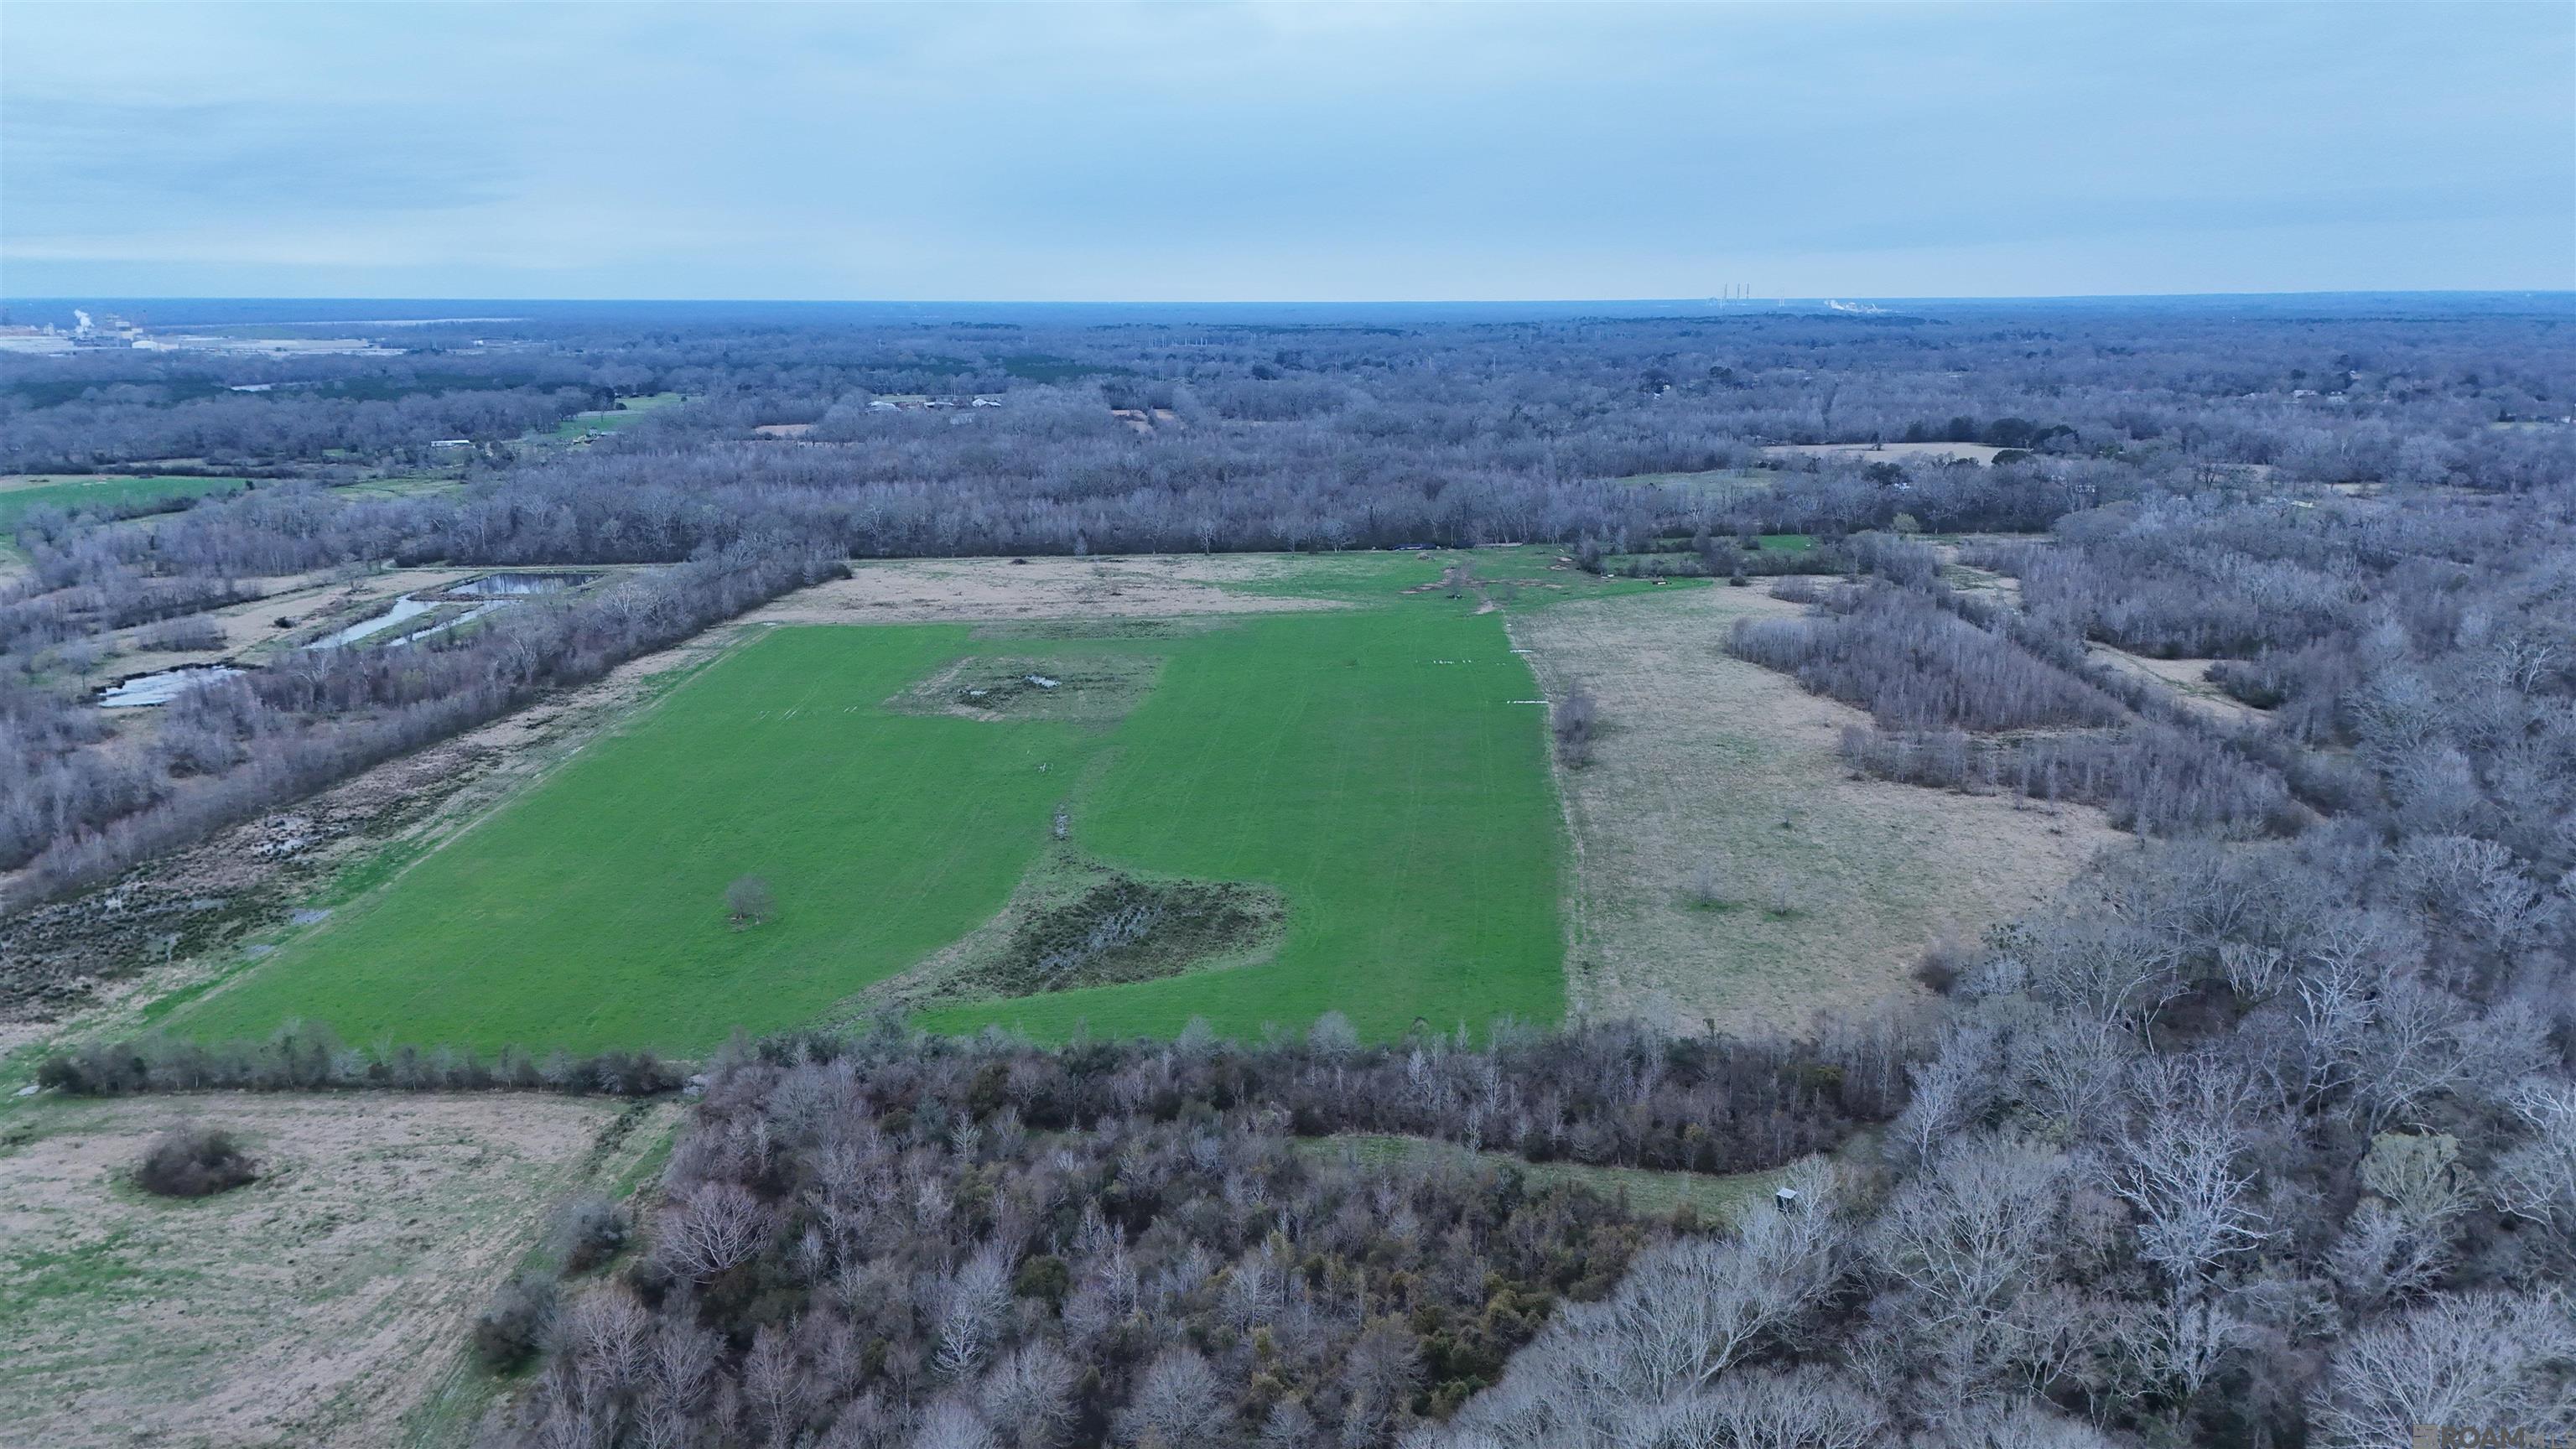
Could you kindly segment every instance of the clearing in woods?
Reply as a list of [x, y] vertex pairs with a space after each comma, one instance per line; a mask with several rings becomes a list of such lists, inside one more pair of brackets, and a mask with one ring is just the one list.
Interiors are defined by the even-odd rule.
[[[737, 1025], [759, 1033], [815, 1021], [970, 934], [1002, 911], [1062, 828], [1085, 857], [1145, 878], [1253, 888], [1285, 904], [1277, 947], [1256, 964], [933, 1010], [922, 1018], [939, 1030], [999, 1023], [1039, 1035], [1173, 1033], [1195, 1015], [1238, 1037], [1341, 1009], [1370, 1037], [1507, 1016], [1550, 1023], [1563, 1013], [1563, 829], [1550, 785], [1537, 688], [1484, 594], [1445, 586], [1439, 558], [1369, 555], [1245, 569], [1246, 604], [1305, 607], [1172, 626], [1116, 617], [1001, 624], [767, 628], [492, 816], [173, 1016], [170, 1030], [193, 1038], [262, 1037], [291, 1017], [328, 1025], [346, 1040], [705, 1052]], [[1101, 706], [1004, 708], [973, 718], [923, 704], [966, 679], [1024, 677], [1052, 658], [1102, 689]], [[1553, 577], [1545, 556], [1474, 557], [1515, 593], [1622, 587]], [[774, 917], [737, 925], [724, 905], [728, 883], [748, 873], [771, 887]], [[831, 617], [828, 590], [762, 611], [768, 617]], [[1007, 585], [1028, 570], [992, 561]], [[860, 618], [904, 613], [856, 602]]]
[[667, 392], [623, 398], [617, 408], [576, 412], [542, 435], [546, 440], [562, 443], [581, 441], [596, 433], [612, 433], [634, 425], [652, 412], [686, 401], [685, 395]]
[[2166, 690], [2184, 707], [2226, 724], [2234, 725], [2260, 721], [2262, 712], [2225, 693], [2210, 677], [2209, 670], [2221, 660], [2201, 658], [2153, 658], [2096, 642], [2088, 646], [2089, 654], [2120, 672], [2149, 681]]
[[[2039, 905], [2102, 847], [2121, 838], [2097, 810], [1952, 794], [1854, 776], [1835, 753], [1840, 730], [1867, 717], [1723, 651], [1734, 618], [1798, 608], [1751, 589], [1707, 588], [1569, 605], [1515, 618], [1513, 630], [1555, 699], [1579, 682], [1598, 698], [1601, 727], [1593, 764], [1557, 771], [1577, 849], [1574, 951], [1568, 990], [1574, 1010], [1605, 1016], [1645, 1015], [1687, 1032], [1706, 1024], [1802, 1031], [1819, 1009], [1860, 1005], [1909, 988], [1909, 969], [1944, 932], [1972, 939], [1986, 926]], [[1703, 906], [1692, 898], [1705, 866], [1725, 903]]]
[[[677, 1125], [679, 1106], [501, 1094], [201, 1094], [180, 1100], [38, 1101], [0, 1118], [0, 1441], [65, 1449], [85, 1446], [466, 1443], [491, 1380], [466, 1362], [467, 1327], [488, 1296], [537, 1244], [553, 1206], [580, 1190], [626, 1194]], [[230, 1131], [250, 1150], [260, 1179], [209, 1199], [172, 1201], [143, 1194], [127, 1176], [152, 1136], [181, 1115]]]
[[1613, 1199], [1624, 1197], [1631, 1211], [1642, 1216], [1668, 1217], [1688, 1206], [1704, 1225], [1732, 1220], [1746, 1209], [1767, 1200], [1793, 1174], [1794, 1167], [1724, 1175], [1563, 1162], [1535, 1163], [1510, 1152], [1478, 1151], [1447, 1141], [1397, 1135], [1351, 1133], [1296, 1140], [1297, 1150], [1317, 1158], [1348, 1158], [1367, 1165], [1413, 1164], [1432, 1167], [1517, 1172], [1532, 1186], [1541, 1189], [1564, 1183]]
[[1836, 457], [1868, 462], [1902, 463], [1907, 461], [1948, 462], [1968, 462], [1987, 466], [2005, 449], [1997, 445], [1956, 442], [1891, 442], [1887, 443], [1842, 443], [1766, 446], [1762, 452], [1771, 459], [1792, 459], [1806, 457]]

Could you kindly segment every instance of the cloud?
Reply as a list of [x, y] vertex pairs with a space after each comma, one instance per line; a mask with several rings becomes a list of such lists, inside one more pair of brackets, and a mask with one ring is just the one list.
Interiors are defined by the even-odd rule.
[[5, 162], [14, 224], [37, 232], [67, 223], [94, 229], [159, 222], [176, 215], [256, 216], [286, 213], [321, 218], [398, 211], [447, 210], [495, 201], [505, 196], [510, 170], [496, 155], [410, 115], [366, 112], [299, 101], [144, 101], [11, 95], [0, 99], [0, 123], [10, 138]]
[[151, 277], [292, 293], [311, 288], [612, 296], [1307, 298], [1693, 295], [1737, 279], [1789, 294], [2576, 285], [2567, 218], [2576, 211], [2576, 11], [2563, 6], [1699, 5], [423, 5], [11, 6], [0, 224], [12, 291]]

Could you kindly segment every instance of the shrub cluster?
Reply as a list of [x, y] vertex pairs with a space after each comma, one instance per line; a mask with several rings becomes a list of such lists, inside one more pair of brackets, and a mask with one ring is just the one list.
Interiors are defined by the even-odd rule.
[[137, 1185], [159, 1196], [191, 1198], [209, 1196], [255, 1180], [253, 1165], [229, 1133], [190, 1122], [169, 1128], [154, 1139], [135, 1171]]
[[[1717, 1040], [1668, 1042], [1631, 1029], [1555, 1036], [1508, 1032], [1487, 1050], [1438, 1039], [1366, 1049], [1328, 1020], [1305, 1041], [1239, 1048], [1195, 1034], [1177, 1043], [1083, 1043], [1051, 1052], [1011, 1042], [923, 1040], [883, 1026], [853, 1040], [810, 1035], [730, 1048], [661, 1183], [650, 1253], [616, 1283], [578, 1297], [557, 1313], [547, 1365], [515, 1428], [523, 1441], [813, 1443], [851, 1449], [916, 1445], [1382, 1445], [1492, 1384], [1560, 1303], [1601, 1300], [1638, 1254], [1700, 1223], [1639, 1219], [1615, 1197], [1451, 1153], [1387, 1165], [1296, 1133], [1389, 1128], [1611, 1159], [1774, 1165], [1831, 1140], [1778, 1130], [1777, 1113], [1819, 1110], [1873, 1070], [1864, 1058], [1897, 1049], [1893, 1032], [1847, 1031], [1840, 1067], [1814, 1052]], [[491, 1362], [508, 1361], [543, 1312], [543, 1289], [517, 1285], [477, 1332]]]

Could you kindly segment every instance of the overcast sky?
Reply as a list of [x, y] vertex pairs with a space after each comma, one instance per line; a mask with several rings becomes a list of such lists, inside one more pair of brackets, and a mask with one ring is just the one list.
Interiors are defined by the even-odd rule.
[[1744, 282], [1759, 296], [1919, 296], [2576, 287], [2576, 4], [1442, 5], [54, 4], [0, 6], [0, 290], [15, 295], [1105, 300], [1698, 298]]

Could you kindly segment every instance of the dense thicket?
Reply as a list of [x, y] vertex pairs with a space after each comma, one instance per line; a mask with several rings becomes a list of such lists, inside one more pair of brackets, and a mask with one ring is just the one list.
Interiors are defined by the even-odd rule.
[[1985, 731], [2116, 724], [2126, 716], [2117, 702], [1996, 632], [1986, 631], [1949, 612], [1923, 590], [1881, 586], [1827, 593], [1823, 611], [1813, 618], [1741, 619], [1732, 628], [1728, 646], [1739, 656], [1795, 675], [1805, 687], [1866, 709], [1885, 729], [1953, 729]]
[[[1602, 1298], [1641, 1249], [1697, 1223], [1638, 1221], [1614, 1198], [1456, 1159], [1431, 1167], [1373, 1167], [1314, 1133], [1403, 1132], [1594, 1161], [1770, 1167], [1835, 1144], [1901, 1080], [1906, 1036], [1887, 1026], [1842, 1031], [1823, 1048], [1598, 1031], [1563, 1037], [1502, 1029], [1484, 1050], [1436, 1038], [1366, 1049], [1330, 1017], [1307, 1038], [1246, 1049], [1191, 1032], [1174, 1044], [1086, 1043], [1052, 1053], [1005, 1041], [935, 1042], [883, 1027], [854, 1041], [817, 1035], [729, 1053], [663, 1177], [649, 1257], [566, 1307], [544, 1373], [513, 1434], [529, 1442], [810, 1443], [836, 1446], [1380, 1444], [1491, 1383], [1559, 1302]], [[540, 1294], [512, 1288], [505, 1324]]]

